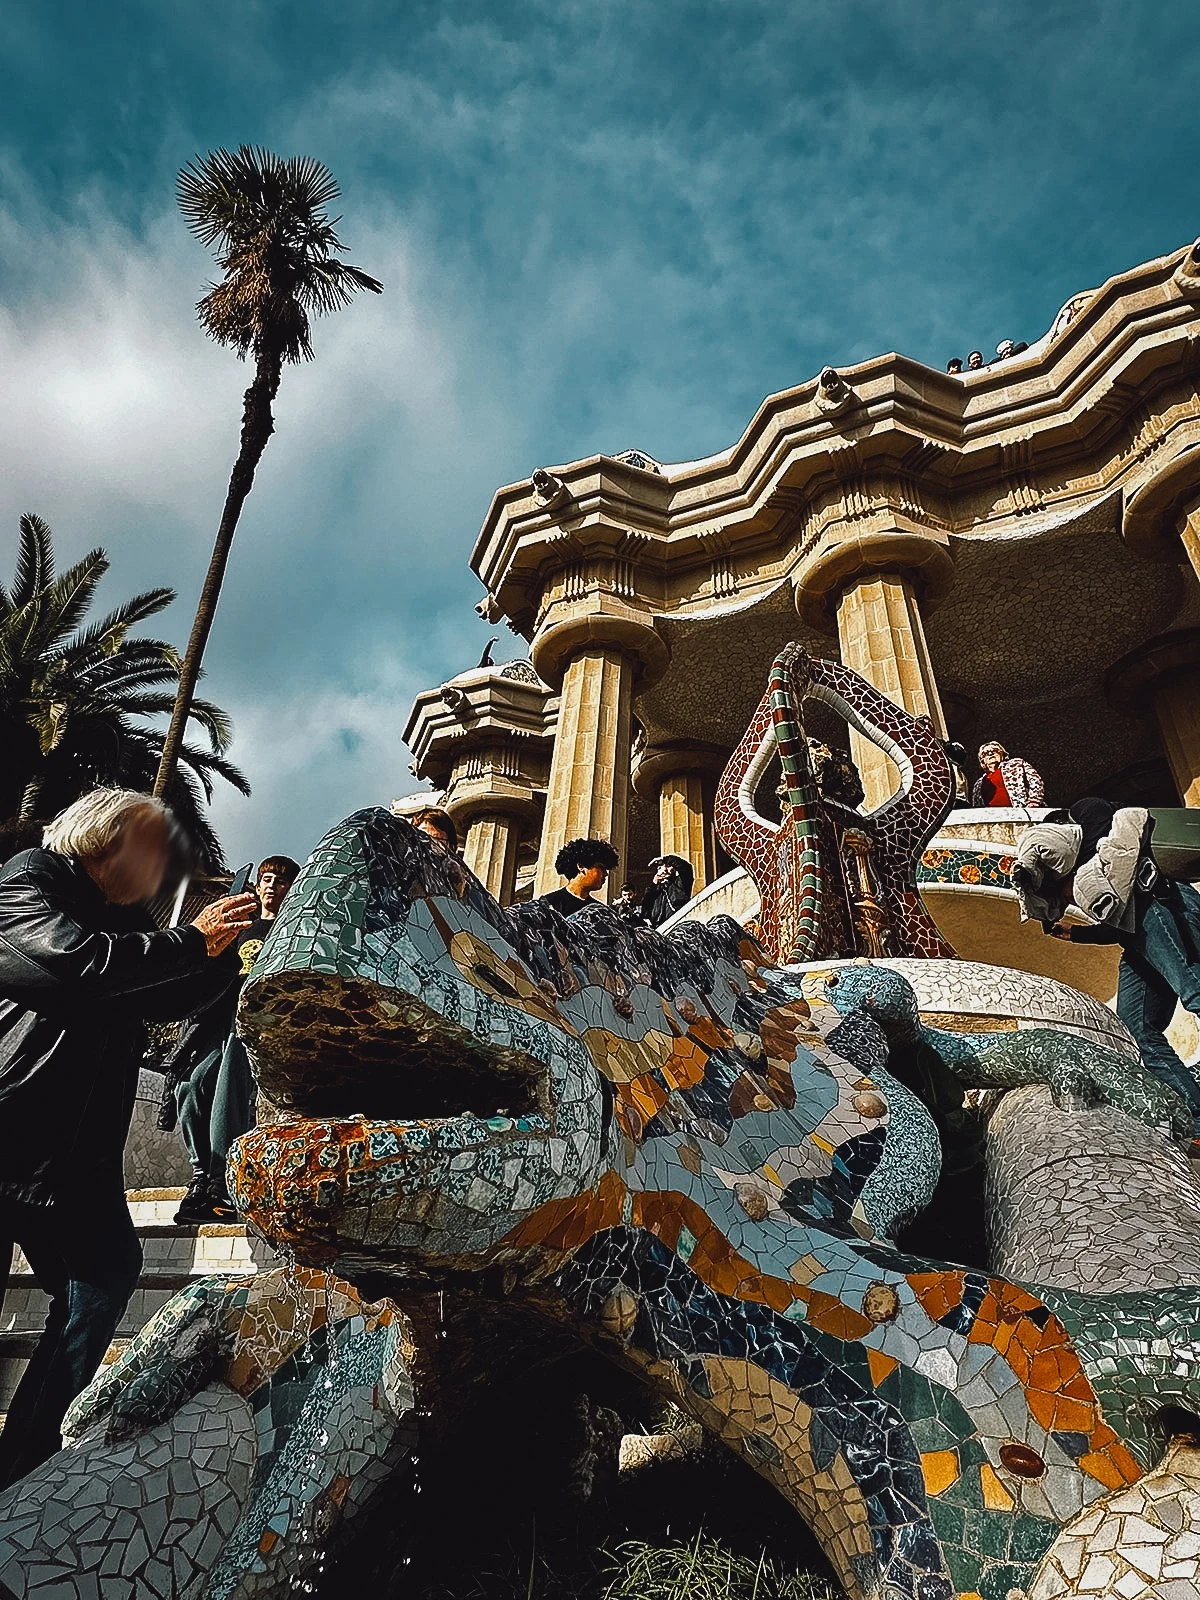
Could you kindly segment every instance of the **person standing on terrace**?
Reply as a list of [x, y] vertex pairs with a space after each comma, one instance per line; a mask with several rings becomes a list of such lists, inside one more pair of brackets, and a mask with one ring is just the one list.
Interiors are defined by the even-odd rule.
[[[1074, 944], [1118, 944], [1122, 949], [1115, 1009], [1139, 1047], [1144, 1065], [1179, 1092], [1200, 1122], [1200, 1082], [1165, 1037], [1177, 1005], [1200, 1017], [1200, 894], [1191, 884], [1170, 879], [1157, 867], [1151, 845], [1155, 821], [1144, 807], [1120, 807], [1099, 797], [1086, 796], [1023, 832], [1010, 874], [1020, 902], [1022, 920], [1038, 920], [1046, 934]], [[1090, 919], [1086, 925], [1069, 925], [1062, 920], [1072, 903]]]
[[159, 1125], [169, 1129], [176, 1121], [192, 1168], [192, 1177], [174, 1219], [178, 1226], [233, 1221], [236, 1215], [226, 1187], [226, 1163], [233, 1142], [254, 1124], [254, 1085], [249, 1059], [234, 1026], [240, 991], [300, 870], [298, 863], [285, 855], [266, 857], [257, 871], [253, 920], [239, 932], [235, 941], [236, 959], [226, 989], [192, 1020], [164, 1070], [168, 1081]]
[[1045, 787], [1041, 775], [1029, 762], [1019, 757], [1010, 756], [1004, 746], [997, 741], [988, 741], [979, 748], [978, 759], [983, 772], [972, 789], [972, 805], [976, 807], [1003, 807], [1036, 808], [1044, 805]]

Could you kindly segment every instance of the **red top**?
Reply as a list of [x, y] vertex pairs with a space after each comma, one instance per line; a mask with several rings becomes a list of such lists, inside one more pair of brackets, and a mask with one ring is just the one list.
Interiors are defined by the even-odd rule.
[[985, 803], [989, 806], [1009, 807], [1011, 803], [1002, 774], [1001, 769], [998, 767], [993, 771], [984, 775], [983, 782], [983, 791], [986, 797]]

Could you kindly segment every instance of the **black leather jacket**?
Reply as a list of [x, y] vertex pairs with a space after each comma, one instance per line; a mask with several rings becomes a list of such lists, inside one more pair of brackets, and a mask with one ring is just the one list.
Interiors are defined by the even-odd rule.
[[100, 1181], [121, 1184], [121, 1160], [137, 1090], [140, 1022], [186, 1017], [230, 980], [227, 962], [208, 959], [203, 933], [191, 927], [157, 932], [145, 911], [110, 904], [79, 861], [38, 849], [18, 853], [0, 869], [0, 1195], [44, 1205], [84, 1193]]

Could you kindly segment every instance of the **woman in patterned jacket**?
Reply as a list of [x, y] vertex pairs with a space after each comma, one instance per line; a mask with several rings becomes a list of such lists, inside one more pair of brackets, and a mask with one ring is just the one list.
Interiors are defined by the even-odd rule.
[[1042, 777], [1033, 766], [1022, 758], [1011, 756], [998, 741], [990, 741], [980, 747], [977, 758], [984, 771], [972, 789], [972, 805], [976, 807], [1041, 807], [1044, 802], [1045, 787]]

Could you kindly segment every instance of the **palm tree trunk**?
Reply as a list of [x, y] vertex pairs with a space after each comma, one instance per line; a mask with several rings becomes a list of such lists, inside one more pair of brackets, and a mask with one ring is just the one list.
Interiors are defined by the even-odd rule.
[[153, 792], [159, 799], [165, 794], [177, 766], [194, 692], [220, 595], [231, 547], [243, 504], [253, 485], [255, 471], [274, 428], [272, 405], [280, 384], [281, 360], [273, 351], [258, 355], [255, 378], [245, 392], [240, 448], [230, 477], [226, 500], [181, 670], [171, 720], [164, 742]]

